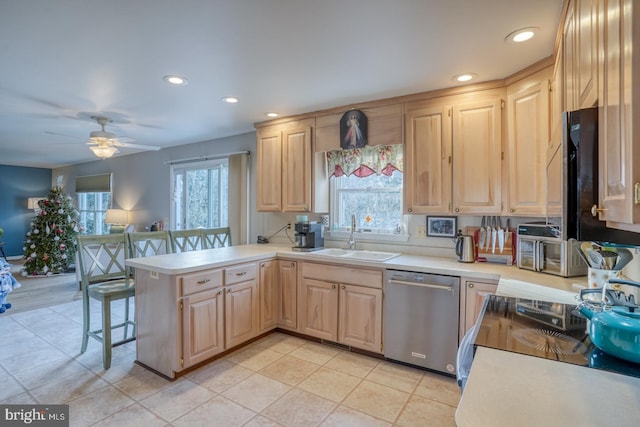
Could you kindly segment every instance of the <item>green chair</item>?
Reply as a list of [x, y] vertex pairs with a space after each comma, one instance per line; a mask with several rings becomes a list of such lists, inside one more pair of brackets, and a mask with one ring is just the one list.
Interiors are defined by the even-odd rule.
[[172, 251], [176, 253], [200, 250], [204, 248], [203, 243], [202, 233], [201, 229], [191, 229], [189, 230], [170, 230], [169, 233], [171, 239]]
[[153, 231], [151, 232], [138, 232], [126, 233], [128, 241], [129, 251], [128, 258], [134, 258], [151, 256], [171, 253], [171, 240], [168, 231]]
[[201, 230], [202, 234], [203, 244], [204, 249], [209, 249], [223, 247], [232, 245], [231, 240], [230, 227], [224, 227], [222, 228], [215, 228], [203, 229]]
[[[127, 239], [124, 233], [97, 236], [77, 236], [78, 256], [79, 266], [81, 271], [83, 298], [83, 338], [81, 352], [85, 353], [90, 336], [103, 344], [103, 363], [104, 369], [109, 369], [111, 362], [112, 347], [126, 343], [135, 339], [135, 322], [129, 319], [129, 301], [135, 294], [134, 282], [130, 276], [130, 269], [125, 266], [125, 259], [127, 251]], [[91, 330], [90, 302], [92, 298], [101, 302], [102, 310], [102, 316], [101, 329]], [[117, 324], [111, 324], [111, 301], [125, 299], [124, 321]], [[112, 330], [124, 328], [123, 338], [117, 341], [112, 341]], [[128, 333], [131, 326], [131, 334]]]

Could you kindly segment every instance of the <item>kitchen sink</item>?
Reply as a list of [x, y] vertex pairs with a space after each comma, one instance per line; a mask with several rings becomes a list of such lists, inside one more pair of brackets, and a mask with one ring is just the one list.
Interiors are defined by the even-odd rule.
[[329, 248], [312, 252], [313, 255], [317, 255], [329, 257], [370, 261], [385, 261], [401, 255], [399, 253], [359, 250], [352, 250], [333, 248]]

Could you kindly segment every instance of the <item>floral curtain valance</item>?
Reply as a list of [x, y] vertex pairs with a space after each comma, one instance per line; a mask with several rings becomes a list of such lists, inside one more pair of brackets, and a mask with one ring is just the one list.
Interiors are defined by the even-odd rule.
[[396, 145], [381, 145], [345, 150], [333, 150], [327, 152], [327, 161], [330, 174], [337, 177], [354, 175], [358, 177], [366, 177], [373, 174], [390, 176], [396, 170], [403, 171], [402, 148], [402, 144]]

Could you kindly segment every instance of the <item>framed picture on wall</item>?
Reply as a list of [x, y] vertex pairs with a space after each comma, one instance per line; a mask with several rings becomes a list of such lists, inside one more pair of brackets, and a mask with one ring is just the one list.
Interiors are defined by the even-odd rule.
[[456, 225], [456, 216], [427, 216], [426, 222], [427, 236], [434, 237], [455, 237], [457, 232]]
[[341, 141], [340, 145], [342, 149], [348, 149], [361, 148], [367, 146], [368, 122], [366, 115], [361, 110], [350, 110], [344, 113], [340, 121], [340, 135]]

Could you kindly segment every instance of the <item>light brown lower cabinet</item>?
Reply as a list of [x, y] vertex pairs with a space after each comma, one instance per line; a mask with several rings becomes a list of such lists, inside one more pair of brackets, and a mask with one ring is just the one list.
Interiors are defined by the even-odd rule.
[[207, 359], [221, 352], [225, 349], [223, 324], [224, 320], [224, 310], [223, 289], [219, 288], [201, 292], [184, 297], [182, 303], [183, 329], [183, 363], [185, 367], [191, 366]]
[[460, 335], [460, 340], [468, 330], [476, 323], [486, 297], [491, 294], [495, 294], [498, 286], [497, 282], [483, 282], [471, 279], [463, 279], [461, 282], [461, 290], [460, 294], [461, 302], [460, 306], [461, 308]]
[[278, 270], [278, 285], [276, 289], [277, 298], [276, 309], [276, 318], [277, 326], [288, 329], [296, 330], [298, 324], [297, 317], [297, 310], [298, 274], [297, 262], [286, 260], [277, 260]]
[[240, 344], [256, 336], [258, 331], [258, 289], [256, 280], [253, 279], [248, 281], [226, 287], [225, 300], [225, 338], [226, 348], [230, 348]]
[[[303, 313], [301, 333], [327, 340], [378, 353], [382, 353], [382, 271], [359, 269], [348, 267], [332, 266], [310, 263], [303, 263], [303, 282], [301, 288]], [[358, 284], [349, 284], [350, 281]]]
[[278, 284], [278, 260], [265, 261], [260, 263], [259, 296], [259, 330], [261, 333], [276, 327], [278, 311], [277, 312]]

